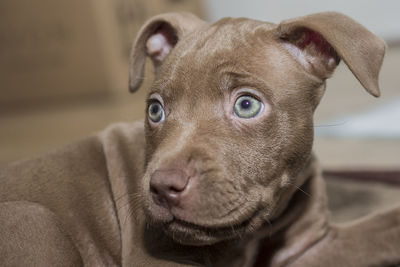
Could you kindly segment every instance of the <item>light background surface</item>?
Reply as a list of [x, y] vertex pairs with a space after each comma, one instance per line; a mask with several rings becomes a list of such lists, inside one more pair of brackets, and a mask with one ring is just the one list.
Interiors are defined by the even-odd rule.
[[299, 1], [287, 0], [249, 0], [245, 1], [241, 0], [206, 0], [209, 17], [212, 22], [222, 17], [230, 16], [233, 17], [250, 17], [256, 19], [278, 23], [282, 20], [317, 12], [328, 11], [335, 11], [347, 14], [375, 33], [389, 41], [400, 41], [400, 18], [399, 14], [400, 8], [400, 1], [396, 0], [338, 0], [334, 1], [318, 0], [303, 0]]

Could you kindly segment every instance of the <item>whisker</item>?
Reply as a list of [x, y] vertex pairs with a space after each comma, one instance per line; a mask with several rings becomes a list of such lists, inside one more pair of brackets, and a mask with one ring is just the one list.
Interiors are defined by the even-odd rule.
[[311, 198], [311, 195], [299, 187], [297, 186], [295, 186], [296, 188], [307, 196]]
[[347, 121], [342, 122], [333, 124], [319, 125], [314, 125], [314, 128], [323, 127], [330, 127], [341, 126], [349, 122]]
[[[117, 210], [120, 211], [127, 208], [125, 218], [121, 221], [122, 225], [125, 225], [134, 214], [135, 212], [140, 206], [142, 202], [142, 198], [140, 193], [134, 192], [135, 193], [131, 193], [120, 196], [116, 198]], [[126, 201], [125, 203], [121, 203], [121, 201]]]
[[[271, 221], [267, 218], [265, 218], [269, 226], [272, 227], [272, 225]], [[268, 239], [271, 239], [272, 238], [272, 234], [271, 231], [268, 231]]]

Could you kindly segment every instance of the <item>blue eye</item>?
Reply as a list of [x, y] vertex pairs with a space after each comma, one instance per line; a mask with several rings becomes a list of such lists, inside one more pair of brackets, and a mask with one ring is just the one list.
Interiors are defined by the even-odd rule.
[[260, 101], [255, 98], [251, 96], [245, 95], [246, 96], [242, 96], [237, 99], [234, 105], [234, 111], [237, 116], [241, 118], [251, 118], [257, 116], [261, 110], [263, 106], [263, 105]]
[[160, 102], [156, 101], [155, 101], [151, 103], [148, 108], [148, 116], [152, 122], [153, 121], [155, 123], [162, 122], [160, 121], [164, 120], [165, 115], [164, 114], [164, 110]]

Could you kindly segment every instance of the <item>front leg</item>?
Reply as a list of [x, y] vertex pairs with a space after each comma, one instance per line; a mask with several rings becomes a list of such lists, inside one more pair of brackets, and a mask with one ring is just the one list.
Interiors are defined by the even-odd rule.
[[374, 215], [346, 225], [333, 226], [325, 238], [310, 248], [301, 256], [289, 265], [291, 267], [310, 266], [308, 267], [319, 266], [334, 267], [338, 266], [345, 267], [357, 267], [380, 266], [378, 267], [400, 266], [400, 206], [391, 210], [385, 212], [381, 212]]

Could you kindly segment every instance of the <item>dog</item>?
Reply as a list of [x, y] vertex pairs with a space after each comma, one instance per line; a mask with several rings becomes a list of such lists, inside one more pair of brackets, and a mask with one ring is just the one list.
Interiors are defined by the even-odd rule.
[[2, 170], [0, 176], [0, 260], [2, 266], [288, 266], [388, 266], [400, 263], [400, 208], [382, 212], [345, 225], [335, 225], [330, 222], [321, 170], [312, 152], [313, 136], [313, 114], [325, 91], [326, 81], [342, 59], [369, 94], [379, 97], [378, 76], [385, 52], [384, 42], [355, 21], [340, 13], [326, 12], [284, 21], [278, 25], [244, 18], [224, 18], [210, 25], [190, 13], [167, 13], [151, 18], [139, 31], [132, 50], [129, 87], [133, 93], [142, 83], [146, 59], [150, 58], [154, 65], [155, 77], [148, 94], [145, 121], [112, 125], [102, 132], [43, 156], [11, 164]]

